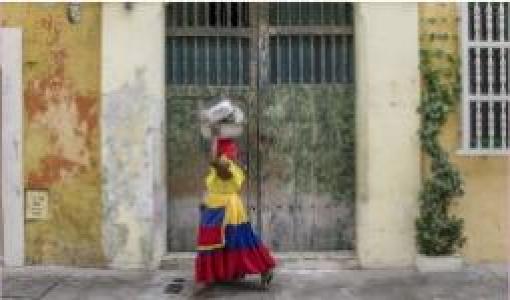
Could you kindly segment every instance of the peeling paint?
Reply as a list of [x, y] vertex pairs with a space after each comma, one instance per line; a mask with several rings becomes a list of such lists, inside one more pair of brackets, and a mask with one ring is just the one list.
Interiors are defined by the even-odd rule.
[[25, 188], [44, 188], [50, 191], [50, 218], [46, 221], [25, 221], [26, 263], [31, 264], [55, 264], [93, 266], [102, 265], [104, 261], [101, 242], [101, 207], [99, 123], [100, 21], [100, 6], [96, 4], [82, 4], [82, 21], [78, 24], [68, 24], [65, 4], [56, 4], [50, 8], [41, 4], [1, 3], [2, 13], [0, 23], [6, 26], [20, 26], [23, 31], [23, 87], [24, 91], [23, 134], [23, 168]]
[[127, 15], [121, 3], [103, 3], [102, 8], [102, 55], [103, 59], [101, 79], [102, 93], [101, 111], [103, 196], [103, 242], [108, 266], [115, 268], [156, 268], [159, 264], [159, 259], [163, 255], [166, 218], [166, 184], [164, 174], [164, 110], [165, 106], [164, 65], [164, 3], [141, 3], [136, 9]]
[[[104, 243], [105, 251], [109, 263], [113, 265], [128, 267], [134, 262], [143, 262], [149, 265], [152, 248], [150, 241], [152, 235], [151, 230], [153, 210], [152, 203], [152, 150], [151, 143], [155, 131], [152, 125], [152, 105], [154, 101], [146, 92], [146, 87], [142, 78], [138, 77], [135, 82], [126, 84], [121, 88], [106, 95], [104, 99], [103, 122], [104, 129], [103, 142], [103, 155], [106, 162], [103, 166], [103, 173], [108, 180], [104, 186], [103, 228], [105, 239]], [[131, 105], [123, 105], [127, 100]]]

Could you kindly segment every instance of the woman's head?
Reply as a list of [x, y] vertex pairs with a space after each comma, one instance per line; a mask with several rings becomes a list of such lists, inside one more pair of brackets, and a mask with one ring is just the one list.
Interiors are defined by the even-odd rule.
[[217, 151], [217, 157], [220, 158], [223, 156], [231, 160], [237, 160], [238, 158], [238, 148], [234, 140], [229, 138], [218, 138], [216, 143], [217, 143], [216, 147]]

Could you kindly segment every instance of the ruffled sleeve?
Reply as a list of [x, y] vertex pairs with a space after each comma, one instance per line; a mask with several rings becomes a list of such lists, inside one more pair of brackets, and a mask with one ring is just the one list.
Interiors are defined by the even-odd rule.
[[213, 188], [213, 184], [217, 176], [216, 173], [216, 171], [213, 167], [209, 168], [209, 172], [207, 176], [206, 177], [206, 187], [209, 191], [210, 190]]
[[241, 189], [244, 182], [245, 176], [243, 170], [237, 165], [233, 162], [229, 160], [229, 164], [228, 168], [232, 175], [231, 179], [225, 180], [218, 177], [217, 172], [215, 168], [211, 167], [205, 181], [208, 192], [213, 193], [237, 193]]
[[244, 181], [244, 173], [242, 169], [236, 164], [234, 162], [230, 161], [229, 169], [232, 174], [233, 175], [231, 180], [233, 181], [236, 186], [238, 190], [241, 189], [242, 185]]

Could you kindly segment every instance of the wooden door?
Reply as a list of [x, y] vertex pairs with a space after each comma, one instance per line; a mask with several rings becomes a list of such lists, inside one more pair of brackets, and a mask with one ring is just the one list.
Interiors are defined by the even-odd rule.
[[[195, 235], [198, 223], [198, 205], [205, 195], [205, 179], [209, 166], [210, 141], [201, 136], [199, 125], [197, 121], [197, 112], [218, 100], [213, 95], [213, 91], [202, 95], [173, 96], [169, 98], [167, 109], [167, 148], [168, 186], [170, 194], [170, 200], [168, 204], [168, 246], [170, 251], [192, 251], [195, 246]], [[253, 215], [252, 219], [256, 220], [257, 206], [256, 196], [253, 187], [257, 186], [251, 182], [257, 177], [252, 175], [252, 167], [250, 163], [255, 151], [250, 144], [249, 136], [253, 129], [253, 124], [248, 123], [241, 137], [237, 139], [241, 154], [240, 159], [242, 167], [247, 171], [249, 180], [243, 191], [243, 198]], [[244, 112], [249, 112], [254, 95], [248, 91], [244, 91], [240, 94], [231, 91], [224, 91], [219, 94], [231, 97], [238, 106], [242, 108]]]
[[201, 136], [198, 119], [198, 112], [202, 109], [210, 106], [222, 96], [227, 96], [243, 109], [248, 121], [242, 136], [238, 140], [241, 152], [240, 159], [242, 167], [246, 170], [248, 180], [242, 195], [245, 200], [253, 221], [257, 223], [258, 206], [256, 192], [256, 158], [256, 112], [257, 36], [256, 9], [247, 3], [190, 3], [172, 3], [167, 5], [166, 78], [167, 85], [167, 160], [168, 188], [169, 192], [167, 241], [168, 251], [193, 251], [195, 247], [195, 238], [198, 222], [198, 208], [205, 192], [205, 179], [209, 164], [210, 142]]
[[261, 16], [262, 56], [261, 77], [263, 81], [260, 85], [259, 97], [260, 179], [260, 203], [263, 239], [276, 251], [314, 251], [352, 249], [354, 240], [354, 190], [355, 186], [354, 135], [354, 93], [353, 86], [354, 72], [352, 8], [350, 4], [340, 3], [271, 3], [264, 5], [268, 13]]
[[348, 249], [353, 248], [354, 212], [354, 135], [353, 94], [351, 88], [339, 86], [325, 86], [315, 87], [296, 85], [268, 88], [264, 101], [260, 123], [260, 134], [263, 140], [260, 147], [261, 181], [261, 204], [264, 240], [277, 250], [284, 251], [310, 251]]
[[208, 143], [200, 136], [196, 112], [216, 95], [229, 95], [237, 101], [248, 114], [248, 124], [244, 135], [240, 140], [243, 150], [243, 163], [247, 169], [249, 181], [244, 195], [254, 225], [268, 244], [277, 251], [311, 251], [352, 249], [354, 237], [354, 118], [352, 8], [348, 4], [301, 3], [241, 4], [183, 3], [169, 6], [169, 15], [185, 15], [192, 19], [176, 18], [168, 28], [167, 54], [168, 108], [168, 160], [169, 180], [168, 243], [170, 251], [194, 251], [198, 201], [204, 196], [203, 180], [207, 166]]

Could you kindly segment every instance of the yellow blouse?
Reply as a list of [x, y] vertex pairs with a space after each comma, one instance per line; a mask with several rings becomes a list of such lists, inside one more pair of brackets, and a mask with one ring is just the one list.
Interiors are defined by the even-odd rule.
[[225, 194], [238, 193], [241, 189], [242, 185], [244, 181], [244, 174], [243, 170], [232, 161], [228, 161], [229, 166], [229, 170], [232, 174], [231, 178], [227, 180], [224, 180], [218, 177], [216, 170], [214, 168], [210, 168], [209, 173], [206, 179], [206, 183], [207, 191], [212, 194]]
[[229, 165], [229, 169], [232, 174], [231, 178], [227, 180], [224, 180], [218, 177], [214, 168], [211, 168], [206, 179], [207, 195], [205, 199], [205, 204], [209, 207], [225, 207], [226, 212], [224, 224], [240, 224], [248, 221], [248, 217], [239, 193], [242, 187], [245, 177], [243, 170], [232, 161], [228, 161]]

